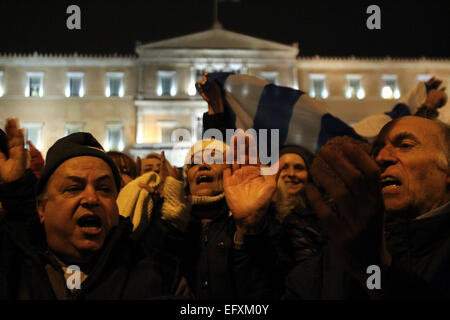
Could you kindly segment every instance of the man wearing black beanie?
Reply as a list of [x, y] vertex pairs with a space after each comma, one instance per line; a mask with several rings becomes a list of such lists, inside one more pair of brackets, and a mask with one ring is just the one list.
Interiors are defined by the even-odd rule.
[[82, 156], [90, 156], [102, 159], [110, 168], [112, 172], [115, 183], [119, 191], [121, 183], [120, 175], [116, 166], [112, 159], [107, 154], [98, 142], [90, 133], [82, 132], [77, 132], [60, 139], [50, 148], [47, 154], [45, 165], [41, 173], [41, 176], [37, 188], [37, 195], [41, 194], [44, 190], [49, 178], [58, 167], [60, 165], [65, 161], [71, 158]]
[[[48, 151], [47, 160], [37, 187], [34, 177], [20, 160], [25, 152], [23, 145], [23, 132], [18, 128], [17, 121], [8, 119], [6, 132], [9, 142], [9, 159], [3, 152], [0, 156], [3, 165], [11, 167], [7, 175], [5, 170], [0, 170], [0, 198], [7, 212], [0, 231], [0, 298], [17, 299], [145, 299], [170, 294], [169, 289], [165, 290], [160, 270], [139, 244], [130, 239], [131, 221], [119, 216], [116, 199], [120, 185], [120, 176], [115, 165], [94, 137], [88, 133], [76, 133], [58, 140]], [[20, 199], [31, 198], [36, 189], [37, 210], [24, 212]]]

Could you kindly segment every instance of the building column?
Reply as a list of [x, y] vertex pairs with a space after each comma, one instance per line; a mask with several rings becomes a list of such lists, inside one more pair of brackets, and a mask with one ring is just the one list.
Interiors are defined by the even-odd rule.
[[136, 131], [136, 144], [141, 144], [144, 142], [143, 123], [143, 112], [142, 112], [140, 107], [137, 107], [137, 112]]
[[295, 62], [292, 68], [293, 76], [293, 88], [298, 90], [299, 89], [298, 78], [297, 72], [298, 72], [297, 68], [295, 64]]
[[143, 99], [144, 93], [144, 65], [141, 63], [139, 63], [138, 68], [138, 99], [141, 100]]
[[198, 122], [197, 117], [197, 112], [194, 111], [192, 115], [191, 113], [191, 139], [192, 143], [194, 143], [198, 141], [197, 132]]

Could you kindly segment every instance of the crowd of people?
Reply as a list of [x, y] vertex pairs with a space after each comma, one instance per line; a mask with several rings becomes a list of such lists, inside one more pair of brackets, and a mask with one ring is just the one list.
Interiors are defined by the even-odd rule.
[[[96, 138], [86, 132], [73, 133], [56, 141], [44, 158], [32, 144], [25, 148], [24, 134], [17, 119], [7, 119], [4, 131], [0, 131], [0, 299], [148, 299], [253, 300], [450, 298], [450, 126], [437, 120], [438, 109], [446, 103], [447, 97], [440, 81], [434, 78], [427, 83], [426, 99], [415, 114], [396, 113], [370, 141], [347, 130], [335, 132], [316, 151], [297, 144], [285, 144], [280, 147], [276, 174], [263, 176], [260, 163], [251, 158], [257, 153], [250, 137], [239, 131], [229, 142], [214, 138], [201, 140], [191, 147], [181, 168], [171, 165], [163, 153], [152, 153], [136, 161], [122, 152], [106, 152]], [[234, 128], [223, 102], [224, 90], [206, 74], [196, 86], [209, 108], [203, 119], [203, 130], [217, 129], [225, 135], [225, 129]], [[374, 273], [367, 270], [375, 270], [375, 285], [369, 285]], [[238, 140], [246, 146], [238, 153]]]

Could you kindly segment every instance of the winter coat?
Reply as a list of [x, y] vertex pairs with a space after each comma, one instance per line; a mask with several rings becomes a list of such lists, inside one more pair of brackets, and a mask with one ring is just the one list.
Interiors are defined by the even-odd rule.
[[[386, 221], [385, 234], [387, 250], [392, 255], [392, 263], [387, 269], [380, 269], [381, 288], [376, 293], [376, 297], [384, 299], [450, 298], [450, 234], [450, 202], [438, 209], [440, 214], [421, 219], [404, 219], [393, 216], [387, 216]], [[288, 277], [286, 293], [284, 297], [288, 299], [368, 299], [369, 297], [367, 289], [346, 272], [338, 257], [334, 256], [332, 250], [326, 245], [321, 255], [310, 258], [299, 264], [293, 269]]]
[[289, 238], [293, 257], [296, 263], [301, 262], [313, 256], [319, 255], [322, 247], [322, 239], [321, 230], [318, 217], [310, 208], [296, 208], [284, 218], [282, 225]]
[[149, 256], [141, 244], [130, 239], [132, 225], [129, 219], [121, 218], [118, 226], [114, 227], [107, 236], [103, 247], [95, 258], [95, 262], [86, 280], [81, 283], [81, 289], [70, 291], [65, 282], [63, 270], [54, 257], [48, 250], [44, 228], [39, 222], [34, 203], [34, 187], [36, 181], [31, 171], [27, 171], [24, 177], [12, 183], [0, 185], [0, 199], [7, 212], [0, 222], [0, 299], [141, 299], [155, 298], [170, 294], [161, 275], [160, 268]]
[[[280, 260], [278, 248], [277, 231], [271, 230], [270, 222], [264, 222], [263, 232], [253, 235], [245, 235], [243, 247], [236, 246], [234, 242], [234, 236], [236, 229], [235, 223], [224, 201], [216, 209], [221, 212], [205, 226], [194, 216], [184, 232], [162, 219], [153, 223], [148, 231], [141, 240], [147, 247], [155, 249], [159, 247], [161, 251], [170, 253], [181, 261], [182, 271], [188, 282], [191, 291], [195, 299], [271, 299], [279, 297], [283, 290], [284, 274], [279, 264]], [[152, 219], [157, 217], [156, 212]]]

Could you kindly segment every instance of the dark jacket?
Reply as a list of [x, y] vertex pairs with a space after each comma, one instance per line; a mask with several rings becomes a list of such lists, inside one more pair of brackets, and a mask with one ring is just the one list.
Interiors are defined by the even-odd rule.
[[[450, 298], [450, 235], [450, 204], [447, 204], [439, 215], [423, 219], [400, 219], [394, 216], [386, 218], [385, 232], [387, 249], [392, 257], [392, 263], [390, 267], [381, 271], [381, 289], [377, 291], [375, 297], [385, 299]], [[289, 299], [366, 299], [370, 298], [369, 291], [347, 273], [340, 262], [339, 257], [333, 256], [333, 252], [329, 247], [325, 247], [320, 257], [315, 257], [298, 264], [292, 271], [288, 278], [288, 286], [285, 297]]]
[[385, 272], [386, 284], [386, 297], [391, 298], [450, 298], [450, 203], [447, 203], [440, 214], [428, 218], [404, 221], [394, 217], [386, 219], [386, 238], [387, 248], [393, 258], [391, 267]]
[[207, 226], [203, 226], [200, 219], [192, 218], [186, 232], [182, 232], [174, 227], [169, 223], [161, 219], [153, 224], [142, 240], [148, 247], [170, 253], [181, 261], [183, 274], [186, 278], [195, 299], [272, 299], [280, 296], [283, 290], [283, 274], [278, 262], [280, 261], [277, 249], [277, 231], [270, 230], [269, 223], [261, 228], [262, 232], [258, 234], [245, 236], [243, 246], [239, 249], [234, 243], [234, 236], [236, 229], [235, 223], [224, 201], [217, 209], [220, 213]]
[[[164, 287], [164, 283], [157, 265], [149, 257], [143, 246], [137, 242], [130, 239], [132, 227], [130, 219], [121, 218], [118, 226], [113, 228], [105, 240], [104, 246], [98, 254], [86, 280], [81, 285], [81, 289], [70, 293], [66, 286], [62, 269], [47, 248], [45, 233], [43, 227], [39, 222], [37, 213], [31, 206], [30, 196], [34, 199], [34, 182], [32, 173], [28, 171], [23, 178], [13, 183], [0, 185], [0, 199], [6, 210], [6, 214], [0, 222], [0, 299], [54, 299], [64, 297], [70, 299], [143, 299], [159, 297], [169, 294]], [[48, 270], [57, 270], [52, 273]]]
[[296, 208], [289, 214], [285, 218], [282, 225], [289, 238], [293, 258], [297, 264], [311, 257], [319, 255], [321, 250], [323, 239], [322, 240], [321, 230], [318, 217], [310, 208]]

